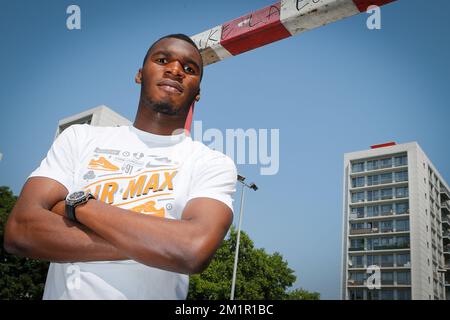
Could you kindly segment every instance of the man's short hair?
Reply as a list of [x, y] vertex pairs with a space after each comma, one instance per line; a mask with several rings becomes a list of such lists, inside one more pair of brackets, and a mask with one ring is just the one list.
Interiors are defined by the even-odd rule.
[[[148, 57], [148, 55], [154, 46], [160, 41], [167, 38], [174, 38], [178, 39], [183, 40], [191, 44], [199, 53], [202, 60], [202, 57], [200, 51], [195, 43], [190, 37], [185, 34], [177, 33], [179, 34], [170, 34], [162, 37], [157, 40], [151, 45], [149, 49], [148, 49], [143, 61], [142, 65], [143, 67]], [[200, 80], [201, 79], [203, 75], [203, 59], [202, 61], [202, 65], [201, 76]]]

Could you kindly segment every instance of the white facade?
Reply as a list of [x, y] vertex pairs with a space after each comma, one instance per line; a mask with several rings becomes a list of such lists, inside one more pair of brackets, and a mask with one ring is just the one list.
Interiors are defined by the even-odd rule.
[[[450, 299], [449, 287], [450, 247], [449, 230], [450, 198], [448, 186], [437, 170], [416, 142], [412, 142], [344, 154], [343, 230], [343, 251], [341, 289], [342, 299], [446, 299]], [[374, 264], [379, 272], [377, 276], [370, 276], [374, 273], [366, 268]]]
[[63, 119], [59, 121], [55, 136], [55, 138], [63, 131], [71, 125], [76, 124], [89, 124], [95, 126], [112, 126], [131, 125], [131, 122], [126, 118], [115, 112], [106, 106], [101, 104], [100, 106], [93, 108], [72, 116]]

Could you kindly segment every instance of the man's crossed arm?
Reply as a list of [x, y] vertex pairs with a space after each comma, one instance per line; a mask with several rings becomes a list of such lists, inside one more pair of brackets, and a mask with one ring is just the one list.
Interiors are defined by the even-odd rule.
[[180, 220], [159, 218], [112, 206], [96, 200], [91, 200], [87, 203], [76, 208], [76, 216], [80, 223], [76, 223], [64, 218], [64, 200], [68, 192], [63, 185], [52, 179], [41, 177], [33, 177], [27, 181], [7, 222], [4, 241], [6, 250], [11, 253], [32, 258], [58, 262], [72, 262], [103, 261], [133, 259], [146, 265], [170, 271], [189, 274], [200, 272], [205, 269], [224, 237], [232, 221], [232, 213], [230, 208], [220, 201], [209, 198], [195, 198], [190, 200], [184, 209]]

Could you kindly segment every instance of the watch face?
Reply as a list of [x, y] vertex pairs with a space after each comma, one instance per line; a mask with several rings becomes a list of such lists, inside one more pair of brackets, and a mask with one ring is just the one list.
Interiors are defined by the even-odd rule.
[[72, 201], [76, 201], [83, 198], [85, 196], [85, 192], [83, 191], [76, 191], [78, 192], [74, 192], [68, 196], [67, 200]]

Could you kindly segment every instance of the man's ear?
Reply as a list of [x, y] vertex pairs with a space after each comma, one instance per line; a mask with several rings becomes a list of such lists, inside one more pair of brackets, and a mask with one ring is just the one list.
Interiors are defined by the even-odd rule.
[[200, 88], [195, 98], [195, 100], [197, 103], [200, 99]]
[[142, 82], [142, 68], [139, 68], [139, 69], [135, 77], [135, 81], [137, 84], [141, 84]]

